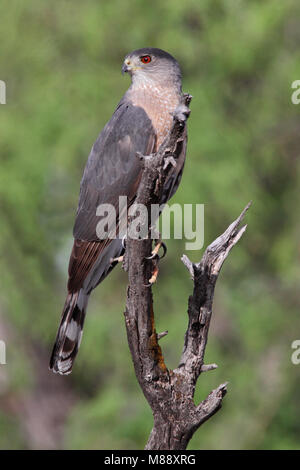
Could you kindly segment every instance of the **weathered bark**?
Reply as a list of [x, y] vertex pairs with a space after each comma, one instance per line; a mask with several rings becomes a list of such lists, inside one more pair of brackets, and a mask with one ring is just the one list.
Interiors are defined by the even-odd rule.
[[[142, 240], [127, 239], [124, 267], [128, 272], [129, 282], [125, 318], [128, 340], [137, 379], [152, 410], [154, 418], [154, 425], [145, 449], [185, 450], [195, 430], [220, 409], [226, 390], [226, 383], [222, 384], [214, 390], [197, 406], [194, 402], [194, 396], [197, 379], [201, 373], [216, 368], [216, 364], [204, 365], [204, 357], [210, 323], [215, 285], [222, 265], [232, 248], [244, 233], [246, 226], [238, 227], [250, 203], [238, 218], [231, 224], [225, 232], [208, 247], [199, 263], [193, 263], [184, 255], [182, 260], [188, 269], [194, 282], [193, 294], [189, 297], [188, 310], [189, 321], [185, 336], [183, 352], [177, 369], [169, 370], [165, 364], [155, 328], [152, 291], [148, 284], [152, 271], [154, 262], [145, 259], [151, 251], [153, 242], [150, 238]], [[176, 164], [176, 159], [180, 150], [180, 144], [189, 112], [188, 106], [191, 99], [190, 95], [185, 95], [184, 101], [175, 114], [173, 127], [167, 139], [156, 154], [148, 157], [139, 155], [144, 164], [144, 170], [137, 196], [136, 203], [145, 205], [150, 212], [151, 204], [159, 203], [164, 182], [171, 165]]]

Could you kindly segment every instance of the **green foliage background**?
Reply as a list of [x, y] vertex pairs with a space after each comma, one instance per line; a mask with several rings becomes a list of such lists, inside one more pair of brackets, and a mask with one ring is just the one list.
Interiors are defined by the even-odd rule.
[[[47, 371], [49, 357], [65, 297], [66, 275], [81, 176], [91, 146], [130, 83], [119, 73], [126, 52], [145, 46], [160, 47], [172, 53], [182, 65], [184, 89], [193, 95], [189, 125], [188, 157], [181, 186], [172, 202], [205, 204], [205, 247], [236, 218], [250, 199], [254, 202], [247, 216], [248, 230], [224, 266], [217, 286], [214, 313], [206, 356], [206, 362], [217, 362], [219, 369], [201, 376], [196, 400], [204, 398], [211, 389], [228, 379], [229, 389], [222, 410], [199, 430], [190, 443], [189, 449], [280, 449], [299, 449], [300, 366], [291, 364], [291, 342], [300, 337], [299, 255], [300, 107], [291, 103], [291, 83], [300, 78], [300, 4], [295, 0], [194, 0], [72, 1], [5, 0], [1, 2], [0, 36], [0, 79], [7, 83], [7, 105], [0, 105], [0, 270], [0, 338], [7, 343], [7, 365], [0, 367], [0, 448], [134, 449], [143, 447], [152, 426], [151, 412], [136, 382], [127, 344], [123, 315], [127, 275], [119, 268], [94, 292], [90, 303], [81, 350], [71, 377], [57, 377]], [[187, 298], [193, 288], [179, 256], [185, 251], [184, 240], [169, 240], [168, 256], [161, 264], [159, 282], [154, 288], [157, 331], [170, 330], [162, 345], [168, 366], [175, 367], [180, 356], [187, 319]], [[196, 261], [202, 254], [193, 252], [188, 254]]]

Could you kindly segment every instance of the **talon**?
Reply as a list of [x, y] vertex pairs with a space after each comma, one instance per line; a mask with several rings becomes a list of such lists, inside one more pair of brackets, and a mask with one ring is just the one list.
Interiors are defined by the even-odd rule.
[[160, 255], [160, 259], [163, 259], [167, 253], [167, 247], [165, 243], [163, 242], [161, 242], [161, 245], [163, 249], [163, 253], [161, 257]]
[[[156, 258], [160, 259], [164, 258], [167, 252], [167, 248], [165, 243], [161, 241], [160, 241], [155, 247], [152, 252], [152, 254], [148, 257], [147, 257], [144, 259], [151, 260], [152, 260]], [[162, 256], [159, 256], [158, 253], [161, 247], [163, 248], [163, 252]]]
[[149, 287], [153, 285], [157, 280], [158, 275], [159, 271], [158, 267], [156, 266], [154, 269], [153, 273], [150, 279], [149, 280], [149, 284], [145, 285], [145, 287]]

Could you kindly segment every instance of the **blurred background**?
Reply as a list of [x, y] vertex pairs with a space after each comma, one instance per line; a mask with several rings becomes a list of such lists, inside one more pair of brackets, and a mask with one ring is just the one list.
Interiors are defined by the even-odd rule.
[[[300, 3], [296, 0], [213, 0], [158, 0], [72, 1], [2, 0], [1, 5], [0, 45], [0, 77], [7, 85], [6, 105], [0, 105], [0, 339], [6, 342], [7, 365], [0, 365], [0, 449], [143, 449], [152, 426], [151, 411], [136, 381], [128, 348], [123, 315], [127, 282], [126, 273], [117, 268], [93, 294], [89, 306], [81, 348], [72, 374], [66, 377], [56, 376], [48, 371], [48, 362], [66, 294], [67, 268], [81, 177], [91, 146], [130, 83], [129, 78], [120, 76], [124, 55], [136, 48], [151, 46], [165, 49], [175, 56], [182, 66], [184, 91], [192, 94], [187, 163], [181, 185], [172, 203], [205, 203], [205, 247], [235, 219], [250, 199], [254, 202], [246, 218], [247, 232], [226, 261], [217, 285], [213, 315], [205, 362], [217, 362], [219, 369], [200, 376], [196, 400], [203, 399], [211, 389], [226, 381], [230, 382], [222, 410], [198, 430], [188, 449], [295, 449], [300, 447], [299, 388], [300, 367], [291, 363], [291, 343], [300, 337], [299, 249], [300, 107], [291, 103], [292, 82], [300, 78]], [[180, 357], [187, 320], [187, 300], [193, 285], [179, 257], [185, 252], [185, 240], [168, 240], [168, 256], [160, 263], [160, 276], [154, 291], [157, 330], [170, 332], [161, 342], [167, 365], [175, 369]], [[202, 251], [186, 253], [196, 262], [201, 258]]]

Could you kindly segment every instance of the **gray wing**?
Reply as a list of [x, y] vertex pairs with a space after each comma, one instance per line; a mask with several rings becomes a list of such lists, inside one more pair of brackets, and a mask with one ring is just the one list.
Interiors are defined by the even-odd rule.
[[110, 120], [100, 134], [91, 150], [81, 183], [79, 201], [73, 233], [75, 238], [87, 241], [98, 241], [96, 233], [96, 226], [99, 218], [96, 214], [97, 207], [103, 203], [110, 203], [118, 210], [119, 195], [127, 196], [129, 200], [134, 199], [140, 178], [141, 168], [140, 160], [136, 157], [137, 151], [147, 155], [152, 152], [155, 146], [156, 136], [151, 121], [143, 109], [133, 105], [129, 102], [121, 102]]
[[100, 218], [96, 214], [97, 208], [100, 204], [109, 203], [114, 206], [118, 215], [119, 195], [128, 196], [128, 205], [134, 200], [141, 175], [141, 164], [135, 153], [140, 152], [147, 155], [154, 151], [156, 143], [156, 135], [150, 119], [142, 108], [135, 106], [130, 102], [121, 102], [112, 117], [98, 137], [92, 149], [86, 165], [81, 183], [79, 201], [73, 233], [75, 238], [69, 264], [69, 277], [68, 288], [69, 292], [75, 292], [82, 287], [84, 281], [97, 261], [97, 270], [99, 270], [98, 283], [111, 268], [110, 264], [107, 265], [107, 253], [111, 251], [110, 240], [99, 240], [96, 233], [96, 228]]

